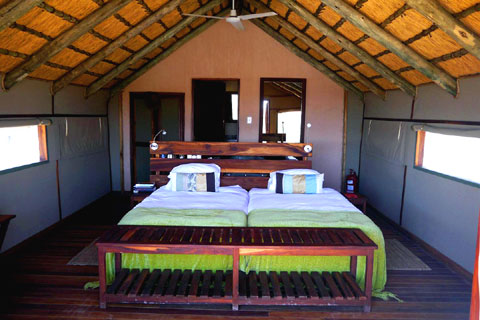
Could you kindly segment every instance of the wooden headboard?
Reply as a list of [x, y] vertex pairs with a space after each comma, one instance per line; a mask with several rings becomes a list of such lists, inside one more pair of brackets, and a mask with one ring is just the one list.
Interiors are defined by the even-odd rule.
[[[214, 163], [222, 167], [221, 186], [239, 185], [248, 190], [254, 187], [267, 188], [268, 174], [273, 171], [296, 168], [312, 168], [312, 163], [308, 158], [312, 156], [312, 145], [301, 143], [292, 144], [282, 143], [260, 143], [238, 142], [165, 142], [154, 141], [159, 147], [155, 150], [150, 149], [150, 181], [160, 186], [168, 182], [168, 173], [176, 166], [187, 163]], [[289, 155], [300, 160], [285, 160]], [[187, 157], [193, 155], [202, 157], [193, 159]]]

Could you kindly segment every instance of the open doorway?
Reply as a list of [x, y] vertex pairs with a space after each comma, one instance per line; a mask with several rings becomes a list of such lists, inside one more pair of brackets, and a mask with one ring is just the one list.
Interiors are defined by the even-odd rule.
[[156, 141], [184, 141], [184, 93], [178, 93], [139, 92], [141, 93], [130, 93], [131, 153], [132, 159], [131, 164], [132, 184], [150, 181], [150, 157], [149, 142], [157, 135]]
[[224, 80], [194, 79], [192, 84], [193, 100], [193, 115], [194, 121], [193, 125], [194, 141], [200, 141], [221, 142], [223, 141], [234, 142], [238, 141], [238, 122], [239, 90], [239, 79], [229, 80]]
[[259, 142], [277, 142], [298, 143], [303, 142], [305, 106], [306, 86], [306, 79], [289, 79], [261, 78], [260, 89], [260, 123]]

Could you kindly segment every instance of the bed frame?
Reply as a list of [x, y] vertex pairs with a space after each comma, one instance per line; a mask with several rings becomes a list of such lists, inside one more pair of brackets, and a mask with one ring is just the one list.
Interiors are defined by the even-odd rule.
[[[164, 142], [154, 141], [159, 147], [155, 150], [150, 149], [150, 181], [160, 186], [168, 182], [168, 173], [176, 166], [187, 163], [215, 163], [222, 168], [221, 186], [239, 185], [248, 190], [255, 187], [260, 188], [267, 188], [268, 174], [273, 171], [296, 168], [312, 169], [312, 163], [309, 159], [312, 155], [312, 144], [298, 143], [299, 144], [276, 143], [222, 142]], [[297, 158], [299, 160], [285, 160], [288, 156]], [[202, 157], [192, 159], [192, 155]]]

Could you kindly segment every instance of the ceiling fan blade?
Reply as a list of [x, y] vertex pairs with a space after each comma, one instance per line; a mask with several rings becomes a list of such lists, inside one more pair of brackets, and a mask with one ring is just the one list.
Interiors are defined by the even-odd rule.
[[243, 25], [240, 19], [236, 18], [238, 19], [227, 19], [227, 23], [228, 22], [233, 25], [236, 29], [241, 31], [245, 30]]
[[201, 17], [206, 18], [210, 18], [222, 20], [226, 18], [226, 17], [209, 16], [205, 15], [190, 14], [182, 13], [183, 16]]
[[256, 14], [242, 15], [238, 17], [242, 20], [248, 20], [256, 18], [262, 18], [272, 16], [274, 16], [278, 14], [274, 12], [268, 12], [266, 13], [260, 13]]

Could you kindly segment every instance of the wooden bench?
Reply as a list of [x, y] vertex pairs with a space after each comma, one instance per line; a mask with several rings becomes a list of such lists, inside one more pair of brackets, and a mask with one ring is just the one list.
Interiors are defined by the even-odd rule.
[[[231, 304], [234, 310], [238, 310], [238, 305], [293, 305], [362, 306], [366, 312], [370, 311], [374, 251], [378, 246], [358, 229], [310, 228], [187, 227], [163, 226], [115, 226], [97, 241], [99, 266], [100, 296], [100, 307], [105, 309], [107, 303], [126, 303], [165, 304], [169, 303], [188, 304], [194, 303]], [[239, 260], [241, 255], [308, 256], [351, 256], [350, 272], [258, 272], [243, 273], [239, 271]], [[121, 253], [154, 254], [190, 254], [231, 255], [233, 259], [233, 271], [170, 270], [154, 270], [124, 269], [121, 265]], [[366, 284], [365, 291], [361, 290], [355, 281], [357, 265], [357, 256], [366, 256]], [[106, 285], [106, 260], [104, 255], [108, 252], [115, 253], [115, 279], [111, 285]]]

